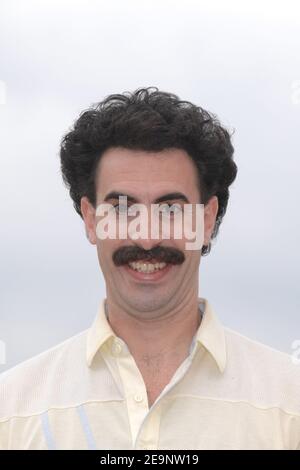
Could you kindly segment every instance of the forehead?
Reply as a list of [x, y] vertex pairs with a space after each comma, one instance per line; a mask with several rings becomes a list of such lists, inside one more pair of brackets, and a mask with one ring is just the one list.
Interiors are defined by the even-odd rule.
[[97, 194], [103, 195], [112, 190], [123, 191], [128, 191], [128, 193], [133, 193], [157, 195], [158, 192], [180, 190], [192, 195], [192, 192], [198, 190], [198, 176], [196, 167], [192, 159], [184, 150], [178, 149], [168, 149], [157, 152], [151, 152], [140, 150], [133, 150], [122, 148], [109, 148], [101, 157], [96, 176]]

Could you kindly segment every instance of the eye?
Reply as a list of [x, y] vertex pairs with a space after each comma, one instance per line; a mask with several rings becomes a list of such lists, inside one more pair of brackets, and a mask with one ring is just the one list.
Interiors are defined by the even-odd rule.
[[128, 209], [129, 208], [125, 205], [123, 205], [117, 204], [113, 206], [116, 212], [119, 213], [126, 213]]
[[117, 204], [113, 206], [115, 210], [118, 214], [127, 214], [128, 216], [133, 215], [132, 212], [131, 206], [126, 205], [122, 204]]
[[179, 213], [182, 212], [182, 207], [180, 204], [176, 203], [171, 204], [165, 203], [160, 206], [160, 212], [163, 214], [167, 214], [174, 215]]

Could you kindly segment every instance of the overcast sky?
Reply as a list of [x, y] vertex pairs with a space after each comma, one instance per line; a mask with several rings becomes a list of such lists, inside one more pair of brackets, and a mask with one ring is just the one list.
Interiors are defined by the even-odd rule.
[[244, 1], [108, 0], [60, 1], [1, 0], [0, 12], [0, 156], [1, 160], [0, 187], [1, 240], [0, 249], [0, 339], [5, 347], [5, 358], [0, 354], [0, 372], [44, 350], [89, 327], [97, 311], [99, 302], [106, 293], [94, 246], [87, 242], [82, 220], [74, 211], [70, 197], [62, 182], [59, 167], [59, 141], [81, 111], [109, 94], [130, 91], [142, 86], [157, 86], [216, 113], [225, 126], [235, 131], [233, 139], [238, 176], [231, 188], [228, 210], [210, 255], [201, 260], [199, 294], [208, 299], [223, 324], [272, 347], [292, 354], [292, 342], [300, 338], [299, 255], [299, 211], [300, 189], [299, 158], [300, 90], [300, 7], [298, 1]]

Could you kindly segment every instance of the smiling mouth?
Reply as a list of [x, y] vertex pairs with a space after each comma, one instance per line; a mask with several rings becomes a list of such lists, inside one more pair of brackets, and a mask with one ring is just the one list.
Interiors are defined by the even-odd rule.
[[135, 271], [142, 273], [149, 274], [164, 269], [167, 265], [167, 263], [163, 262], [157, 262], [154, 260], [139, 260], [141, 261], [137, 261], [128, 263], [128, 266]]
[[141, 281], [157, 281], [161, 279], [172, 269], [174, 265], [170, 263], [160, 262], [153, 260], [141, 260], [129, 263], [123, 266], [128, 273], [136, 280]]

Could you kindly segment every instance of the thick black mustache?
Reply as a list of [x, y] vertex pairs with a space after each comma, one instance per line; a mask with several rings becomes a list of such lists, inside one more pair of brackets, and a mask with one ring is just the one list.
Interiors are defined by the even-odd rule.
[[168, 247], [162, 247], [158, 246], [153, 248], [149, 250], [144, 250], [136, 246], [118, 248], [113, 255], [113, 261], [116, 266], [120, 266], [125, 265], [131, 262], [142, 260], [148, 260], [154, 259], [158, 262], [164, 262], [172, 264], [182, 264], [185, 259], [185, 255], [180, 251], [174, 248]]

